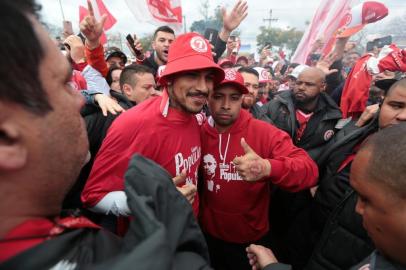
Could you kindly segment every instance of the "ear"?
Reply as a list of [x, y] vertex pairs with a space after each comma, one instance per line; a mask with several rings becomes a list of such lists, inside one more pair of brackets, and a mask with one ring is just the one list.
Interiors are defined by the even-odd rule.
[[122, 90], [124, 94], [128, 97], [131, 96], [132, 88], [129, 84], [123, 84]]
[[28, 157], [27, 153], [27, 149], [24, 144], [21, 138], [20, 134], [18, 127], [7, 121], [0, 124], [0, 171], [4, 171], [17, 170], [25, 166]]

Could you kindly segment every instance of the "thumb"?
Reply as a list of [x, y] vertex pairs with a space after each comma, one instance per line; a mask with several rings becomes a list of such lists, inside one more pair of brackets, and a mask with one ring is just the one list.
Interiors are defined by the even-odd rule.
[[176, 176], [172, 179], [175, 186], [177, 186], [183, 183], [186, 179], [186, 170], [183, 170], [180, 174]]
[[251, 153], [255, 153], [255, 151], [249, 146], [245, 140], [245, 138], [241, 138], [241, 145], [245, 153], [246, 154]]

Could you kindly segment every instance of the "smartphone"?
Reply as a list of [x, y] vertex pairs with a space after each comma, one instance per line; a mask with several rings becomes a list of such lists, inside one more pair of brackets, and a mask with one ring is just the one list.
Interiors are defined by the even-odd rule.
[[135, 47], [135, 43], [134, 45], [135, 41], [134, 38], [136, 38], [135, 34], [133, 39], [133, 36], [130, 34], [129, 33], [126, 37], [126, 39], [128, 42], [130, 46], [134, 53], [138, 56], [140, 54], [138, 50]]
[[381, 48], [385, 46], [386, 45], [390, 45], [392, 42], [392, 36], [388, 35], [390, 36], [381, 37], [383, 38], [378, 38], [374, 40], [367, 43], [367, 47], [366, 50], [368, 51], [372, 51], [375, 46], [378, 48]]
[[367, 42], [366, 49], [367, 53], [368, 52], [374, 51], [373, 50], [375, 46], [375, 42], [373, 41], [369, 41], [371, 42]]
[[218, 38], [218, 30], [211, 28], [206, 28], [204, 35], [205, 39], [206, 39], [214, 46], [215, 46]]
[[386, 36], [375, 40], [375, 43], [378, 48], [381, 48], [385, 46], [385, 45], [389, 45], [392, 44], [392, 36], [388, 35], [390, 36]]

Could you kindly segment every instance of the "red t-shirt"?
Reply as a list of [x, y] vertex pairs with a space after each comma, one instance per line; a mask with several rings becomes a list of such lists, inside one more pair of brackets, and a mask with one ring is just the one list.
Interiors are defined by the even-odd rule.
[[[184, 168], [187, 173], [186, 183], [197, 184], [198, 167], [200, 163], [201, 153], [200, 129], [195, 116], [169, 107], [166, 117], [161, 109], [166, 98], [154, 97], [121, 114], [112, 124], [96, 158], [88, 180], [82, 193], [82, 201], [86, 207], [94, 207], [108, 192], [124, 190], [124, 176], [131, 158], [134, 154], [138, 153], [156, 162], [168, 171], [172, 177], [180, 174]], [[196, 196], [193, 205], [193, 209], [196, 215], [198, 211], [198, 197]]]
[[297, 130], [297, 135], [296, 133], [297, 140], [300, 140], [307, 126], [307, 124], [313, 114], [314, 113], [311, 113], [307, 114], [302, 111], [298, 109], [296, 111], [296, 118], [299, 123], [299, 126]]

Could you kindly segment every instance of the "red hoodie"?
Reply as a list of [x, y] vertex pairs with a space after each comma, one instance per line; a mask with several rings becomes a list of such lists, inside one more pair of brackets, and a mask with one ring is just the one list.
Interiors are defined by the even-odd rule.
[[[230, 130], [222, 134], [218, 133], [217, 129], [211, 126], [210, 121], [206, 122], [202, 129], [201, 135], [202, 139], [202, 169], [204, 177], [204, 185], [202, 192], [200, 214], [200, 222], [204, 231], [217, 238], [234, 243], [247, 243], [255, 241], [264, 236], [269, 231], [268, 212], [270, 197], [270, 183], [275, 184], [287, 190], [294, 192], [309, 188], [316, 185], [318, 174], [317, 166], [304, 150], [294, 146], [290, 138], [286, 133], [267, 123], [253, 118], [248, 111], [241, 110], [239, 117]], [[246, 141], [259, 156], [269, 159], [271, 166], [271, 173], [268, 179], [262, 181], [252, 182], [243, 181], [237, 172], [232, 162], [235, 157], [245, 155], [240, 143], [242, 136]]]
[[[137, 153], [155, 161], [169, 172], [173, 177], [181, 173], [184, 168], [187, 172], [186, 182], [197, 185], [197, 173], [201, 155], [200, 128], [194, 115], [185, 113], [169, 107], [166, 117], [161, 111], [162, 103], [166, 103], [165, 98], [161, 97], [151, 98], [123, 113], [113, 122], [103, 143], [96, 157], [93, 167], [82, 194], [82, 201], [86, 207], [94, 207], [108, 192], [124, 190], [124, 175], [132, 156]], [[196, 215], [198, 211], [198, 199], [196, 195], [193, 206]]]

